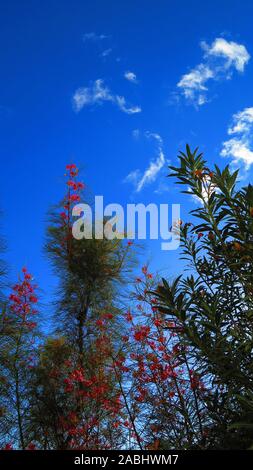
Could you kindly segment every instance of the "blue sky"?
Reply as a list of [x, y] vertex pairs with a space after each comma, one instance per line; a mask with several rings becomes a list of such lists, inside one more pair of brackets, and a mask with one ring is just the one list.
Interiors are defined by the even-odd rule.
[[[251, 1], [190, 1], [138, 0], [106, 1], [26, 0], [22, 1], [1, 1], [0, 54], [1, 71], [0, 104], [0, 135], [1, 169], [0, 205], [3, 212], [2, 231], [8, 242], [7, 256], [13, 278], [25, 263], [33, 273], [48, 299], [54, 284], [49, 265], [42, 253], [46, 216], [49, 206], [59, 200], [63, 191], [65, 165], [73, 161], [83, 168], [83, 178], [90, 194], [103, 194], [106, 203], [117, 202], [124, 205], [128, 202], [182, 203], [182, 219], [195, 204], [190, 198], [180, 195], [172, 180], [165, 178], [168, 160], [175, 165], [178, 150], [182, 150], [187, 142], [193, 147], [199, 145], [209, 163], [231, 164], [241, 168], [241, 174], [245, 181], [251, 177], [253, 158], [252, 132], [253, 110], [253, 38], [252, 27], [253, 5]], [[153, 242], [146, 245], [144, 257], [151, 262], [152, 267], [170, 275], [179, 273], [178, 252], [161, 252], [159, 242]]]

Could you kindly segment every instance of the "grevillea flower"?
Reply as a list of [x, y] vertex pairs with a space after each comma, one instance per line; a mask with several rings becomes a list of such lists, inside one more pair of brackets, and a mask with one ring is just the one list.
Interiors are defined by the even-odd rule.
[[72, 202], [79, 202], [80, 200], [80, 196], [77, 194], [72, 194], [71, 196], [70, 194], [69, 200]]
[[134, 339], [137, 341], [144, 341], [147, 337], [150, 332], [150, 327], [146, 326], [140, 326], [142, 327], [138, 327], [134, 334]]
[[163, 323], [161, 319], [155, 318], [153, 322], [155, 326], [159, 327], [162, 326]]
[[30, 331], [36, 327], [36, 323], [30, 319], [30, 315], [34, 315], [38, 312], [33, 308], [33, 304], [38, 302], [38, 299], [35, 293], [36, 286], [31, 283], [32, 276], [27, 272], [27, 268], [23, 268], [22, 271], [23, 275], [23, 279], [18, 283], [14, 285], [12, 289], [14, 291], [9, 295], [10, 305], [10, 311], [19, 318], [23, 325], [27, 327]]
[[67, 219], [70, 225], [71, 223], [71, 206], [75, 203], [80, 202], [80, 192], [84, 189], [85, 185], [81, 182], [76, 180], [78, 173], [78, 167], [74, 164], [69, 164], [66, 166], [66, 170], [67, 182], [66, 180], [67, 191], [64, 199], [63, 208], [66, 210], [62, 212], [61, 211], [60, 216], [65, 226]]
[[126, 315], [126, 318], [128, 322], [130, 322], [134, 319], [133, 318], [131, 314], [129, 310]]
[[146, 275], [147, 273], [147, 266], [143, 266], [142, 269], [143, 274]]
[[26, 450], [36, 450], [36, 448], [35, 444], [31, 442], [31, 444], [30, 442], [26, 448]]
[[66, 166], [66, 170], [71, 170], [76, 169], [76, 165], [74, 164], [69, 164], [67, 165]]
[[13, 447], [11, 443], [7, 443], [3, 449], [3, 450], [7, 450], [8, 451], [13, 450]]

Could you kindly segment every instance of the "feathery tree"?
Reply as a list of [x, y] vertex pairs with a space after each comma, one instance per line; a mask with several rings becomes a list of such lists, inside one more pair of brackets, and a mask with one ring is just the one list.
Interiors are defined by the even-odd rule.
[[[40, 428], [50, 427], [51, 438], [46, 445], [51, 448], [57, 444], [64, 448], [76, 446], [83, 448], [107, 448], [114, 439], [113, 420], [119, 406], [119, 389], [111, 368], [112, 357], [119, 346], [117, 331], [120, 327], [119, 313], [121, 308], [120, 297], [120, 290], [131, 268], [131, 260], [130, 245], [116, 238], [111, 240], [94, 238], [77, 240], [72, 236], [72, 227], [74, 220], [72, 214], [73, 206], [80, 201], [85, 186], [77, 180], [79, 170], [73, 164], [66, 167], [67, 187], [66, 193], [58, 208], [52, 212], [47, 233], [46, 251], [52, 263], [55, 272], [59, 280], [59, 287], [57, 296], [55, 322], [56, 341], [63, 343], [63, 348], [71, 346], [71, 359], [67, 371], [63, 368], [59, 374], [59, 364], [54, 364], [56, 349], [51, 344], [46, 344], [43, 356], [39, 361], [33, 386], [34, 401], [37, 411], [33, 409]], [[77, 434], [73, 435], [70, 413], [75, 422]], [[92, 429], [84, 429], [85, 423], [93, 423]], [[64, 390], [71, 395], [71, 400], [64, 395]], [[65, 428], [65, 422], [71, 424], [70, 429]], [[51, 380], [56, 369], [58, 376]], [[45, 357], [50, 358], [45, 364]], [[92, 438], [87, 438], [87, 431]], [[54, 406], [50, 400], [50, 396], [54, 402]], [[54, 428], [57, 421], [58, 429]], [[43, 407], [44, 413], [39, 412]], [[65, 370], [64, 381], [62, 375]], [[71, 403], [71, 410], [67, 403]]]
[[35, 306], [38, 300], [35, 292], [37, 286], [33, 284], [31, 275], [26, 268], [23, 268], [21, 277], [13, 287], [4, 311], [2, 313], [0, 372], [1, 419], [0, 417], [1, 433], [1, 439], [8, 442], [12, 442], [22, 449], [25, 449], [30, 443], [30, 423], [28, 417], [29, 403], [28, 390], [31, 377], [31, 369], [34, 363], [35, 357], [35, 345], [38, 334], [37, 329], [37, 324], [34, 319], [38, 313]]

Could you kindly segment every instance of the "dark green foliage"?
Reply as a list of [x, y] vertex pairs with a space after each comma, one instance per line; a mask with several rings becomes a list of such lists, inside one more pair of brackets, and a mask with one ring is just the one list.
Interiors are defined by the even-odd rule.
[[197, 224], [183, 223], [180, 227], [182, 257], [188, 261], [191, 274], [179, 278], [170, 284], [164, 279], [155, 294], [160, 302], [159, 310], [165, 315], [177, 320], [182, 329], [182, 340], [188, 347], [194, 360], [198, 362], [202, 375], [206, 382], [213, 385], [213, 394], [207, 404], [210, 414], [209, 446], [217, 448], [247, 448], [253, 443], [253, 417], [252, 408], [253, 374], [252, 352], [253, 342], [252, 334], [253, 318], [253, 271], [252, 267], [253, 243], [253, 189], [251, 185], [240, 189], [236, 187], [238, 172], [231, 173], [228, 165], [222, 172], [217, 166], [211, 172], [202, 157], [196, 150], [192, 153], [188, 145], [185, 153], [180, 154], [180, 167], [171, 167], [173, 173], [169, 176], [176, 176], [178, 184], [186, 185], [188, 190], [182, 191], [199, 197], [199, 207], [191, 212], [197, 219]]

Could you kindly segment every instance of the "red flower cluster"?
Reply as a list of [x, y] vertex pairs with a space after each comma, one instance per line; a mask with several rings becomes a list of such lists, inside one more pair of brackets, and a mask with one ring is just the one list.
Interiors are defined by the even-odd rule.
[[11, 443], [7, 443], [3, 449], [3, 450], [7, 450], [8, 451], [13, 450], [13, 447]]
[[31, 321], [31, 317], [37, 313], [37, 310], [33, 307], [38, 301], [35, 291], [37, 286], [31, 283], [32, 277], [25, 267], [22, 270], [23, 277], [19, 283], [15, 284], [12, 289], [14, 291], [9, 295], [10, 305], [10, 309], [12, 314], [16, 315], [23, 325], [32, 330], [37, 326], [36, 322]]
[[134, 339], [137, 341], [143, 341], [147, 338], [149, 333], [150, 333], [150, 327], [148, 326], [139, 326], [141, 327], [137, 327], [137, 329], [134, 334]]
[[83, 369], [76, 369], [72, 371], [68, 377], [64, 379], [65, 388], [65, 392], [69, 393], [73, 391], [76, 384], [82, 384], [86, 387], [90, 387], [92, 385], [92, 381], [85, 378]]
[[80, 201], [80, 193], [85, 187], [85, 186], [82, 182], [76, 181], [76, 178], [78, 174], [78, 169], [75, 164], [70, 164], [66, 166], [66, 175], [68, 179], [66, 184], [67, 186], [67, 193], [64, 199], [64, 211], [60, 213], [60, 215], [62, 219], [65, 223], [70, 221], [70, 214], [71, 204], [75, 203]]
[[205, 391], [205, 387], [202, 381], [201, 381], [199, 376], [195, 371], [191, 370], [189, 371], [190, 375], [190, 385], [192, 390], [196, 390]]

